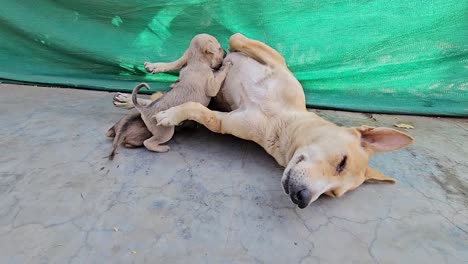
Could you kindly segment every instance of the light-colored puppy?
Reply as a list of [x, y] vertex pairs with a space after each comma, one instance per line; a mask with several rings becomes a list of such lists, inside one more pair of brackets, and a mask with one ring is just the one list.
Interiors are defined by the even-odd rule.
[[[319, 117], [315, 114], [307, 111], [303, 89], [301, 85], [288, 68], [283, 57], [273, 49], [261, 42], [249, 39], [240, 34], [235, 34], [230, 39], [230, 50], [235, 52], [228, 55], [224, 61], [232, 61], [233, 65], [215, 101], [231, 111], [227, 113], [212, 111], [200, 104], [191, 102], [168, 109], [157, 114], [158, 123], [165, 126], [173, 126], [185, 120], [195, 120], [215, 133], [231, 134], [240, 138], [253, 141], [262, 146], [282, 166], [286, 167], [281, 182], [285, 191], [299, 208], [304, 208], [323, 194], [335, 197], [339, 197], [361, 185], [365, 181], [394, 183], [394, 179], [388, 177], [368, 166], [370, 156], [377, 153], [396, 150], [412, 144], [413, 140], [411, 136], [396, 130], [382, 127], [376, 128], [363, 126], [359, 127], [340, 127]], [[171, 70], [169, 66], [164, 70]]]
[[[212, 97], [216, 96], [232, 64], [229, 62], [220, 69], [226, 53], [221, 47], [219, 43], [214, 37], [207, 34], [199, 34], [194, 37], [191, 42], [189, 47], [182, 57], [174, 67], [176, 68], [183, 67], [180, 72], [179, 79], [172, 85], [172, 89], [160, 98], [148, 104], [148, 101], [141, 101], [146, 105], [141, 105], [137, 99], [138, 90], [142, 87], [150, 88], [145, 84], [141, 84], [135, 87], [132, 96], [132, 102], [134, 107], [139, 111], [146, 126], [153, 136], [143, 142], [144, 146], [151, 151], [160, 152], [165, 152], [169, 150], [169, 146], [165, 145], [160, 145], [171, 139], [174, 133], [174, 126], [158, 126], [156, 121], [153, 116], [159, 112], [178, 105], [188, 102], [196, 102], [204, 106], [208, 105]], [[164, 63], [145, 63], [145, 69], [150, 72], [157, 73], [164, 70]], [[213, 71], [219, 69], [216, 73]]]

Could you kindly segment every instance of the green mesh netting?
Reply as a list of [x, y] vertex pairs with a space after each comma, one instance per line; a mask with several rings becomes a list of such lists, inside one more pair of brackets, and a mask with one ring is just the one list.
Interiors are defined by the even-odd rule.
[[354, 1], [350, 0], [294, 1], [275, 1], [253, 0], [249, 1], [101, 0], [96, 1], [60, 0], [0, 0], [0, 77], [3, 82], [24, 82], [129, 92], [137, 82], [146, 81], [155, 89], [164, 89], [176, 78], [175, 73], [154, 75], [144, 73], [142, 65], [144, 61], [172, 61], [182, 54], [194, 34], [205, 32], [214, 35], [226, 48], [228, 38], [232, 33], [240, 32], [249, 37], [265, 42], [283, 54], [290, 68], [303, 85], [309, 106], [363, 111], [468, 116], [468, 48], [468, 2], [457, 0], [396, 0]]

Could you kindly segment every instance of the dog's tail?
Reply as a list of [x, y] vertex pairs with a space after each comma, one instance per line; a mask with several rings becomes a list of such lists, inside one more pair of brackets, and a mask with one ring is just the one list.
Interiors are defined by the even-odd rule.
[[136, 109], [140, 110], [142, 106], [138, 104], [137, 97], [137, 95], [140, 89], [143, 87], [147, 88], [149, 91], [150, 87], [145, 83], [140, 83], [133, 89], [132, 96], [132, 102]]
[[115, 156], [117, 148], [124, 142], [125, 138], [125, 136], [122, 136], [127, 134], [125, 133], [128, 127], [128, 123], [123, 123], [123, 125], [120, 121], [113, 127], [114, 135], [112, 146], [112, 150], [109, 156], [108, 155], [109, 160], [113, 160], [113, 159]]
[[113, 160], [114, 156], [115, 158], [116, 151], [119, 145], [121, 145], [124, 140], [124, 138], [122, 136], [122, 131], [118, 131], [120, 132], [117, 132], [113, 140], [112, 149], [112, 150], [109, 156], [108, 155], [109, 160]]

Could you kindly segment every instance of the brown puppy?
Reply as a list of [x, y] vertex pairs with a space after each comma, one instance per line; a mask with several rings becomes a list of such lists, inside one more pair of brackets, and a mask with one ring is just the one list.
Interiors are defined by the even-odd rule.
[[[210, 110], [204, 106], [191, 102], [168, 109], [157, 114], [159, 124], [171, 126], [185, 120], [194, 120], [216, 133], [229, 134], [258, 143], [282, 166], [286, 167], [281, 182], [285, 192], [299, 208], [304, 208], [323, 194], [338, 198], [348, 191], [355, 189], [364, 182], [396, 182], [367, 165], [371, 155], [383, 152], [396, 150], [410, 145], [413, 141], [412, 137], [402, 132], [390, 128], [354, 127], [341, 127], [323, 119], [313, 113], [307, 111], [304, 92], [301, 85], [288, 68], [283, 57], [273, 49], [261, 42], [249, 39], [240, 34], [235, 34], [230, 39], [230, 51], [238, 51], [229, 54], [224, 61], [233, 61], [233, 66], [215, 100], [231, 111], [227, 113]], [[172, 69], [166, 66], [166, 70]]]
[[[106, 136], [109, 137], [114, 138], [112, 151], [108, 158], [112, 160], [116, 154], [116, 150], [120, 144], [124, 144], [125, 147], [130, 148], [134, 148], [143, 146], [143, 142], [152, 136], [151, 132], [149, 131], [141, 118], [139, 111], [135, 110], [132, 110], [107, 131]], [[160, 92], [151, 95], [150, 100], [153, 101], [159, 99], [163, 94]], [[115, 104], [116, 97], [114, 97], [114, 106]]]
[[[193, 38], [188, 49], [181, 59], [184, 63], [181, 62], [180, 65], [185, 65], [180, 72], [179, 79], [172, 85], [172, 89], [159, 99], [150, 103], [146, 106], [140, 105], [141, 100], [137, 100], [137, 93], [141, 87], [145, 87], [149, 89], [148, 85], [143, 83], [135, 87], [132, 94], [132, 102], [135, 108], [139, 111], [146, 126], [153, 136], [143, 142], [144, 146], [151, 151], [160, 152], [165, 152], [169, 150], [169, 146], [165, 145], [161, 145], [171, 139], [174, 133], [174, 126], [167, 127], [163, 126], [158, 126], [156, 121], [153, 116], [159, 112], [187, 102], [196, 102], [207, 107], [212, 97], [216, 96], [231, 66], [231, 62], [227, 64], [214, 74], [213, 70], [221, 66], [226, 53], [215, 38], [206, 34], [199, 34]], [[148, 71], [155, 73], [159, 72], [160, 68], [163, 64], [147, 64], [146, 62], [145, 67]]]
[[133, 148], [142, 146], [144, 141], [151, 137], [152, 135], [141, 118], [140, 114], [137, 110], [133, 109], [128, 114], [120, 120], [111, 128], [110, 128], [106, 134], [106, 136], [114, 138], [113, 142], [112, 151], [110, 155], [109, 154], [109, 159], [113, 159], [115, 155], [117, 147], [123, 143], [125, 147], [129, 148]]

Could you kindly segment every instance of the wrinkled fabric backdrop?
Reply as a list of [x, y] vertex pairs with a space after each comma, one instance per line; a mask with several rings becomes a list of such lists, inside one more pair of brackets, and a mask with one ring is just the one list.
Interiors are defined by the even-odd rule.
[[166, 90], [178, 73], [152, 75], [145, 73], [142, 66], [145, 61], [170, 61], [179, 57], [187, 47], [191, 38], [198, 33], [208, 33], [216, 36], [226, 49], [229, 35], [238, 32], [266, 43], [280, 52], [285, 58], [290, 69], [303, 85], [309, 106], [363, 111], [439, 115], [468, 116], [468, 2], [456, 0], [393, 0], [356, 1], [350, 0], [294, 1], [267, 1], [261, 0], [241, 1], [109, 0], [0, 0], [0, 77], [2, 82], [13, 82], [117, 91], [130, 91], [136, 83], [144, 81], [149, 83], [154, 90]]

